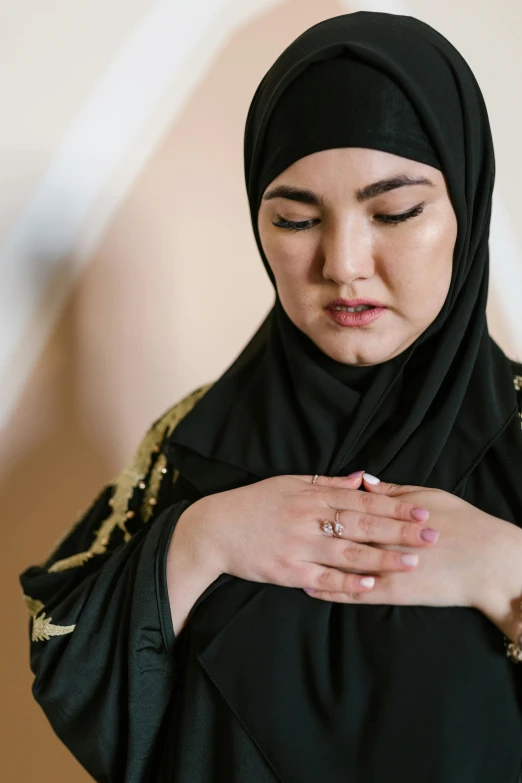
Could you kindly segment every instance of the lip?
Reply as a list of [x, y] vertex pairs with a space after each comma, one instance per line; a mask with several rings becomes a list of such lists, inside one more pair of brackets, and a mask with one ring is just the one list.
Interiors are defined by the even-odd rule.
[[[366, 298], [359, 298], [351, 300], [337, 298], [330, 301], [325, 310], [328, 316], [338, 325], [342, 327], [363, 327], [372, 323], [377, 319], [388, 309], [378, 301]], [[340, 306], [353, 308], [359, 305], [370, 305], [373, 309], [367, 310], [360, 312], [349, 312], [336, 310], [335, 307]]]
[[380, 308], [385, 308], [385, 306], [377, 300], [373, 300], [365, 298], [359, 298], [351, 300], [347, 300], [340, 298], [336, 298], [338, 299], [331, 300], [325, 308], [327, 310], [331, 310], [337, 306], [356, 307], [360, 305], [369, 305]]

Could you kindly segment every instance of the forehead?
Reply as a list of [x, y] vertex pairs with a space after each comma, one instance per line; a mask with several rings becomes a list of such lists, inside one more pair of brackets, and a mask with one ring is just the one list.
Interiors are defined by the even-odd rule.
[[346, 197], [364, 202], [388, 192], [416, 186], [429, 187], [432, 191], [445, 182], [440, 170], [424, 163], [383, 151], [369, 148], [339, 148], [325, 150], [300, 158], [279, 174], [266, 188], [263, 195], [263, 201], [269, 201], [275, 198], [286, 198], [311, 204], [320, 204], [323, 200], [336, 199]]
[[369, 177], [375, 179], [386, 177], [395, 176], [406, 173], [412, 176], [424, 177], [439, 182], [443, 174], [436, 168], [416, 160], [377, 149], [358, 147], [346, 147], [322, 150], [300, 158], [289, 166], [272, 181], [277, 183], [284, 178], [326, 178], [349, 180], [354, 183], [362, 177], [365, 181]]

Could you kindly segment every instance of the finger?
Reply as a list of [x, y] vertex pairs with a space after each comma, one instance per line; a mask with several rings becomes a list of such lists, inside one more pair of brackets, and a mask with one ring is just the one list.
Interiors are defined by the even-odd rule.
[[317, 565], [316, 567], [311, 568], [307, 580], [308, 587], [304, 590], [315, 590], [320, 592], [356, 594], [369, 593], [378, 581], [378, 577], [374, 575], [349, 573], [341, 571], [335, 568]]
[[384, 549], [359, 543], [351, 540], [336, 539], [325, 536], [315, 547], [314, 562], [318, 564], [339, 569], [343, 569], [359, 573], [377, 573], [395, 571], [410, 571], [416, 568], [419, 562], [419, 554], [398, 551], [393, 549]]
[[304, 475], [292, 475], [292, 477], [301, 479], [308, 483], [313, 483], [317, 486], [321, 486], [345, 488], [359, 488], [362, 483], [362, 477], [365, 471], [361, 470], [347, 476], [325, 476], [319, 475], [315, 482], [313, 482], [314, 476]]
[[329, 551], [329, 547], [335, 547], [336, 541], [344, 541], [348, 540], [362, 544], [385, 545], [393, 545], [405, 547], [429, 547], [436, 543], [438, 536], [437, 530], [417, 521], [402, 521], [364, 513], [360, 514], [348, 511], [344, 511], [338, 515], [338, 521], [344, 529], [336, 537], [325, 535], [320, 527], [317, 531], [317, 536], [310, 540], [310, 552], [313, 558], [314, 553], [321, 551], [318, 547], [325, 547], [325, 551]]
[[396, 499], [389, 497], [384, 493], [359, 491], [347, 493], [343, 490], [351, 487], [331, 487], [323, 499], [327, 506], [331, 509], [342, 511], [360, 512], [361, 516], [360, 524], [365, 525], [368, 515], [374, 515], [393, 520], [413, 520], [418, 523], [427, 521], [430, 512], [426, 509], [419, 509], [418, 505], [407, 502], [400, 497]]
[[424, 489], [426, 488], [412, 485], [402, 485], [384, 482], [372, 475], [367, 473], [363, 473], [363, 484], [366, 489], [377, 494], [383, 494], [390, 497], [394, 497], [411, 492]]

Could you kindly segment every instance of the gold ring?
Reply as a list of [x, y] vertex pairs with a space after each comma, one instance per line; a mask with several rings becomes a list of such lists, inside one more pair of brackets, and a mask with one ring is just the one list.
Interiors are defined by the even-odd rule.
[[340, 510], [337, 510], [335, 516], [335, 522], [333, 528], [333, 534], [337, 537], [342, 537], [342, 533], [343, 533], [345, 529], [343, 525], [339, 522], [339, 518]]

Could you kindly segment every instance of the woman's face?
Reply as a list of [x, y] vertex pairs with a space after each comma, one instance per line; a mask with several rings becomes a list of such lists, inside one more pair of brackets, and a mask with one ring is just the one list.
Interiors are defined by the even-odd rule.
[[[457, 222], [443, 174], [434, 167], [383, 151], [364, 148], [341, 148], [321, 151], [299, 159], [271, 182], [264, 192], [258, 216], [259, 233], [265, 254], [275, 277], [280, 300], [290, 319], [325, 353], [337, 361], [357, 365], [372, 365], [387, 361], [405, 350], [435, 319], [444, 303], [450, 286]], [[378, 317], [363, 325], [342, 325], [333, 320], [326, 309], [331, 300], [339, 298], [349, 300], [367, 298], [380, 303], [384, 308]], [[397, 186], [393, 182], [381, 187], [378, 183], [404, 176], [414, 179], [423, 178], [430, 182]]]

